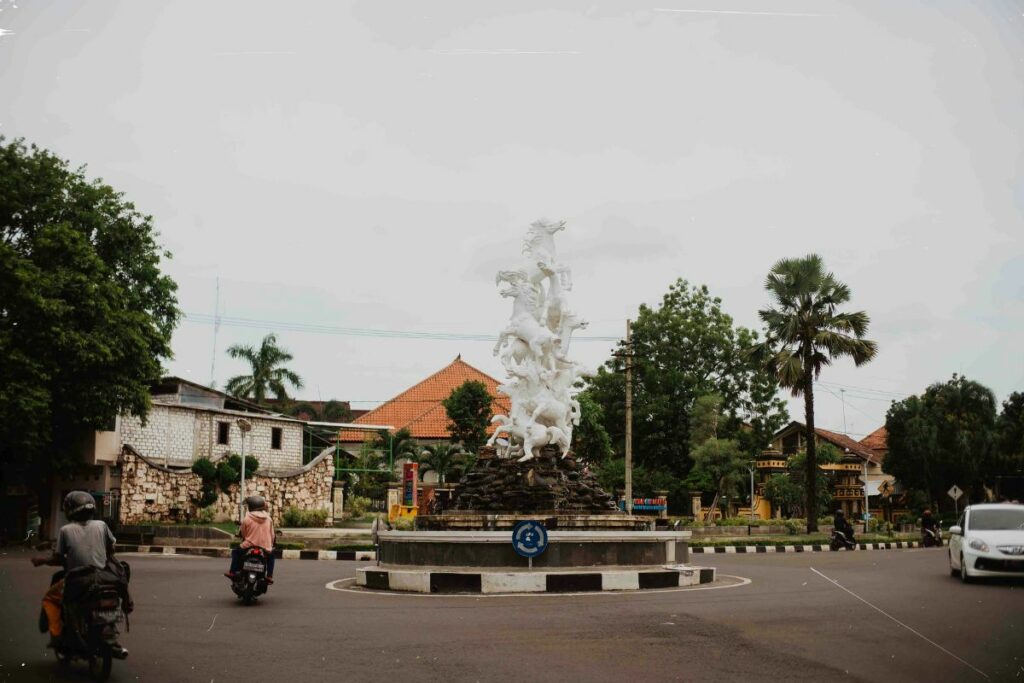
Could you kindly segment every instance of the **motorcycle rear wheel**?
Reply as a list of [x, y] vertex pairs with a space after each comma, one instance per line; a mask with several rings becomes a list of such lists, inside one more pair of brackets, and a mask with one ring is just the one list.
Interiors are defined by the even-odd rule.
[[102, 683], [108, 680], [111, 672], [112, 662], [112, 655], [108, 650], [100, 654], [91, 656], [88, 661], [90, 675], [93, 680]]

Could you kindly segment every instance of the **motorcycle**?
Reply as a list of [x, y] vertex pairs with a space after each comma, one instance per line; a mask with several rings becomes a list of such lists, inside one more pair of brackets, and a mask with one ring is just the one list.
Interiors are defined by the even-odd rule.
[[266, 593], [268, 587], [267, 576], [267, 551], [257, 547], [246, 548], [242, 561], [242, 570], [236, 574], [232, 582], [232, 590], [246, 606], [256, 602], [257, 597]]
[[847, 550], [852, 550], [856, 548], [857, 544], [843, 532], [838, 530], [833, 530], [830, 545], [830, 549], [833, 551], [837, 551], [844, 548]]
[[941, 547], [943, 544], [941, 533], [941, 525], [937, 525], [934, 529], [926, 528], [928, 527], [922, 528], [922, 547]]
[[126, 619], [118, 589], [105, 587], [78, 606], [66, 606], [62, 612], [64, 624], [63, 635], [55, 646], [56, 659], [62, 666], [68, 666], [77, 659], [87, 662], [91, 679], [101, 682], [109, 679], [113, 659], [127, 659], [128, 651], [118, 645], [118, 623]]

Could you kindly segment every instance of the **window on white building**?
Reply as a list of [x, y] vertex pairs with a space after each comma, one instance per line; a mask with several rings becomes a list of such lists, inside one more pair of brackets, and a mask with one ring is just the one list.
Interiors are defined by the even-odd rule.
[[230, 423], [226, 422], [218, 422], [217, 425], [218, 429], [217, 434], [217, 441], [218, 445], [229, 445], [229, 437]]
[[271, 434], [271, 448], [275, 450], [281, 450], [282, 434], [282, 429], [274, 427]]

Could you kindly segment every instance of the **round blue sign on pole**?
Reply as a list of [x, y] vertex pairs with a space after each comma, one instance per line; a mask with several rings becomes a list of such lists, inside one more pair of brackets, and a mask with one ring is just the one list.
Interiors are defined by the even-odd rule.
[[526, 520], [518, 522], [512, 531], [512, 543], [514, 551], [519, 555], [526, 558], [533, 558], [543, 553], [548, 543], [547, 531], [543, 524], [534, 520]]

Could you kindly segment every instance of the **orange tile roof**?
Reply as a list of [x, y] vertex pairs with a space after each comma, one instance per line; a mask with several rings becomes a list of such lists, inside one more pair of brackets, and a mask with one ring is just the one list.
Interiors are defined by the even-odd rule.
[[849, 450], [852, 454], [856, 455], [873, 463], [880, 463], [882, 458], [873, 450], [845, 435], [820, 428], [815, 428], [816, 434], [840, 448]]
[[[450, 435], [447, 429], [448, 417], [441, 401], [447, 398], [453, 390], [469, 380], [475, 380], [484, 383], [493, 399], [492, 412], [506, 414], [510, 411], [510, 398], [496, 391], [500, 382], [463, 361], [459, 355], [452, 363], [386, 402], [355, 419], [354, 424], [389, 425], [397, 429], [408, 428], [413, 438], [420, 440], [449, 439]], [[346, 443], [360, 443], [368, 437], [366, 432], [348, 430], [340, 432], [339, 441]]]
[[887, 452], [887, 443], [888, 433], [886, 427], [884, 426], [877, 429], [860, 441], [861, 444], [876, 451]]

